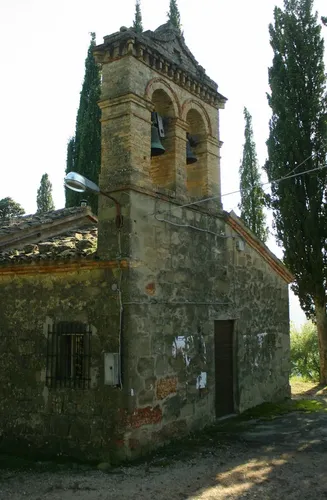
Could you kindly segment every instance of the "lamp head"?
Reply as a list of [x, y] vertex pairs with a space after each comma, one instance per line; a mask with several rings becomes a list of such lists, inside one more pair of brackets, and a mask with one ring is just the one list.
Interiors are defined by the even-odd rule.
[[94, 183], [82, 175], [75, 172], [69, 172], [64, 179], [64, 183], [66, 187], [74, 191], [79, 192], [84, 192], [87, 190], [89, 190], [97, 194], [99, 194], [100, 190], [100, 188]]

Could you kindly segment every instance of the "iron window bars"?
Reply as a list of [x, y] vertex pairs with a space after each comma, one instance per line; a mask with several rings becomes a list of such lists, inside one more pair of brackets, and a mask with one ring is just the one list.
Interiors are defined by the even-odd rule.
[[90, 326], [79, 322], [60, 322], [56, 324], [48, 326], [47, 353], [46, 386], [56, 388], [60, 387], [67, 388], [88, 389], [90, 384], [91, 330]]

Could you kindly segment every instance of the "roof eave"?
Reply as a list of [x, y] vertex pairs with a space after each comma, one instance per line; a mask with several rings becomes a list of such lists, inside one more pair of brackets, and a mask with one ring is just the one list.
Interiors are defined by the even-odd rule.
[[38, 242], [51, 237], [57, 236], [70, 229], [73, 229], [79, 221], [90, 221], [96, 224], [97, 222], [97, 217], [92, 214], [91, 208], [86, 206], [84, 210], [74, 214], [66, 216], [60, 219], [45, 223], [40, 222], [40, 224], [36, 225], [31, 228], [21, 229], [18, 228], [17, 231], [11, 234], [0, 237], [0, 252], [20, 248], [26, 244]]

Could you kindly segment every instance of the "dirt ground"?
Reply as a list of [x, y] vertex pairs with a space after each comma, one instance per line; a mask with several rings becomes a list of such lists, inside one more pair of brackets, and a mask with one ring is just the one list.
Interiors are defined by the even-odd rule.
[[162, 456], [142, 465], [117, 468], [107, 472], [96, 471], [86, 467], [68, 470], [43, 471], [25, 471], [4, 469], [0, 471], [0, 499], [17, 500], [26, 499], [41, 500], [105, 500], [118, 499], [163, 500], [256, 499], [260, 500], [273, 499], [314, 499], [318, 500], [327, 498], [327, 476], [326, 472], [327, 452], [327, 391], [312, 385], [302, 387], [294, 386], [294, 398], [316, 398], [324, 403], [325, 408], [313, 413], [294, 412], [271, 420], [258, 422], [250, 426], [246, 425], [236, 436], [216, 442], [203, 443], [196, 449], [177, 459]]

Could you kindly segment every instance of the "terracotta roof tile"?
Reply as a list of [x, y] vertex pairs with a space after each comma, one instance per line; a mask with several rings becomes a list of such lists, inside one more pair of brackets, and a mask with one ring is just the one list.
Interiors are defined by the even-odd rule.
[[71, 231], [63, 235], [48, 239], [47, 241], [36, 244], [27, 244], [22, 249], [16, 250], [11, 250], [0, 253], [0, 264], [11, 263], [25, 263], [29, 261], [58, 260], [75, 258], [91, 258], [95, 255], [97, 247], [97, 228], [87, 230]]
[[15, 232], [43, 224], [53, 222], [59, 219], [64, 218], [70, 215], [77, 214], [85, 212], [85, 207], [72, 207], [70, 208], [65, 208], [57, 210], [50, 211], [42, 214], [32, 214], [20, 217], [16, 217], [8, 221], [0, 223], [0, 236], [14, 233]]
[[[83, 207], [77, 207], [75, 208], [69, 208], [48, 212], [44, 214], [37, 214], [16, 218], [9, 223], [0, 227], [0, 242], [2, 241], [4, 246], [2, 252], [0, 248], [0, 265], [8, 265], [42, 261], [47, 260], [56, 261], [60, 260], [94, 258], [97, 248], [97, 234], [96, 219], [94, 216], [90, 216], [90, 212]], [[32, 240], [35, 234], [35, 240], [24, 243], [26, 236], [31, 233]], [[15, 242], [11, 247], [6, 248], [6, 241], [13, 240]], [[42, 227], [47, 227], [44, 238], [42, 238]], [[51, 233], [52, 222], [56, 226], [53, 230], [53, 237]], [[38, 238], [38, 228], [40, 228], [41, 238]], [[62, 219], [62, 230], [60, 233], [61, 221]], [[68, 220], [70, 227], [67, 227]], [[75, 214], [77, 218], [72, 218]]]

